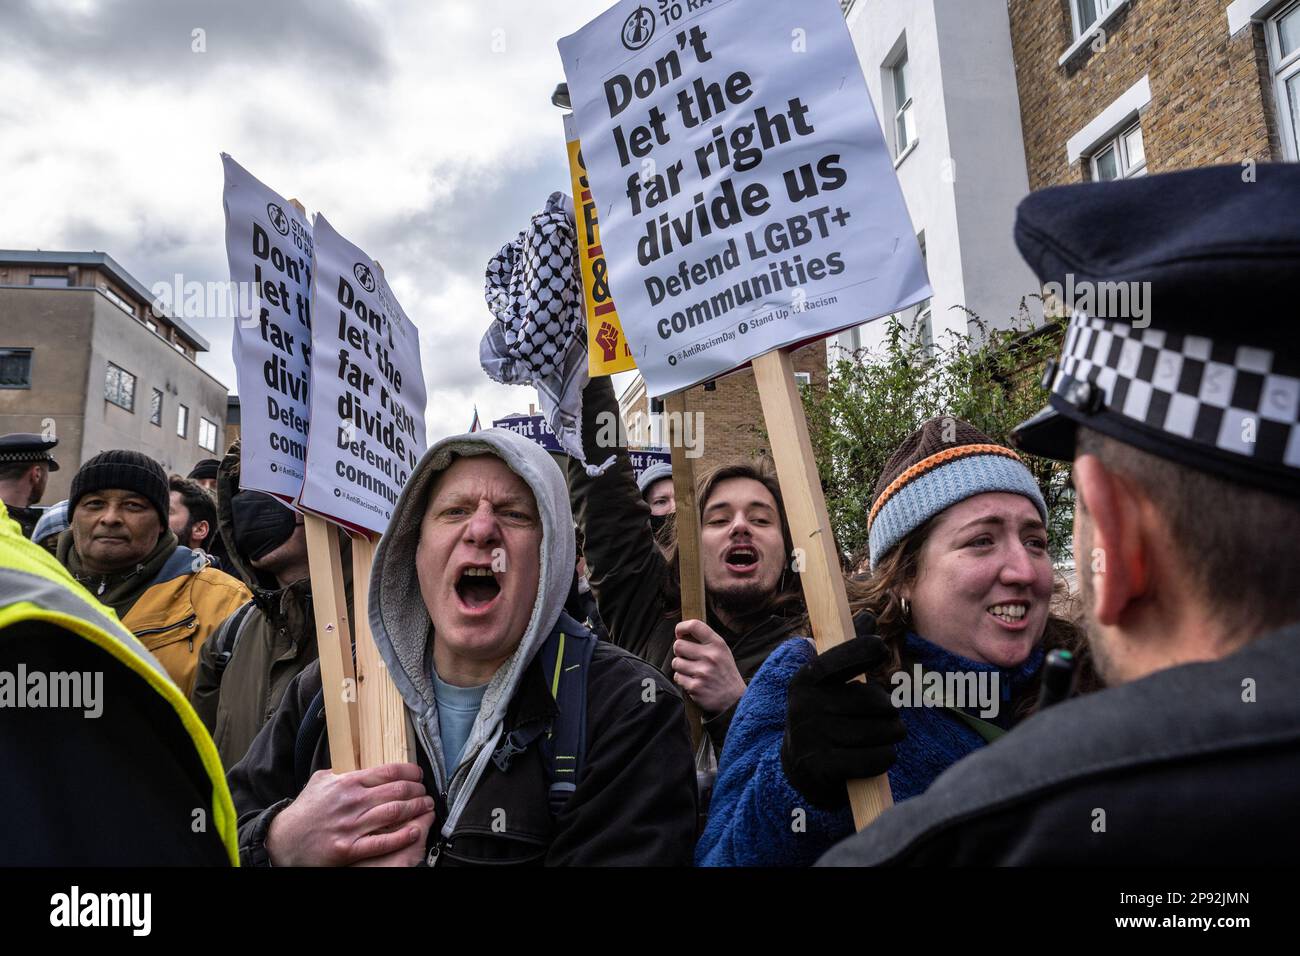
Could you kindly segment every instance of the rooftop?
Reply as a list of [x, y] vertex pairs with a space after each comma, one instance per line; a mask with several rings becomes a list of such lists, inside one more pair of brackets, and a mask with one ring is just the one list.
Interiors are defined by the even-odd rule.
[[[99, 252], [24, 250], [0, 250], [0, 264], [55, 266], [80, 266], [93, 267], [104, 271], [137, 296], [146, 307], [153, 307], [155, 299], [151, 292], [107, 253]], [[209, 342], [180, 318], [170, 314], [162, 313], [161, 317], [174, 326], [179, 334], [198, 351], [209, 351]]]

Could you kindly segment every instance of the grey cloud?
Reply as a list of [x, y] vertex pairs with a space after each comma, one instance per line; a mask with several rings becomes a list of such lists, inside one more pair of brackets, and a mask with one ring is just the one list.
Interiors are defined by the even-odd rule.
[[521, 167], [507, 167], [480, 174], [457, 172], [458, 185], [451, 195], [420, 208], [408, 210], [374, 226], [371, 231], [385, 255], [401, 268], [416, 273], [439, 271], [469, 276], [481, 282], [489, 258], [526, 226], [531, 216], [541, 209], [550, 193], [558, 189], [569, 192], [568, 172], [563, 152], [557, 149], [555, 157]]
[[[105, 0], [86, 14], [53, 11], [38, 0], [5, 0], [0, 43], [0, 56], [30, 62], [53, 77], [84, 73], [96, 81], [117, 78], [154, 83], [203, 82], [213, 70], [223, 67], [239, 68], [255, 78], [260, 64], [279, 66], [303, 60], [318, 65], [325, 80], [346, 71], [349, 81], [366, 81], [387, 75], [389, 65], [378, 22], [350, 3], [303, 0], [165, 0], [161, 2]], [[192, 51], [192, 30], [205, 30], [206, 51], [201, 56]], [[301, 88], [282, 90], [282, 96], [301, 96]]]

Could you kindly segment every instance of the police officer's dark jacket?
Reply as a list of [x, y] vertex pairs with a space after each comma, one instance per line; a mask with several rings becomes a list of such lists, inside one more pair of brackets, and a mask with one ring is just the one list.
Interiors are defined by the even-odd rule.
[[1300, 631], [1298, 622], [1255, 641], [1220, 661], [1174, 666], [1133, 682], [1062, 703], [1033, 716], [1000, 740], [954, 765], [922, 795], [897, 806], [823, 856], [818, 865], [1079, 865], [1293, 864], [1300, 847], [1300, 832], [1294, 825], [1300, 794]]

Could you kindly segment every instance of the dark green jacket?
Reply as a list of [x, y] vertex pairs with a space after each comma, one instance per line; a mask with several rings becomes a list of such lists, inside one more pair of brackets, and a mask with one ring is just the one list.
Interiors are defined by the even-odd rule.
[[[615, 464], [600, 477], [590, 478], [580, 461], [569, 460], [567, 474], [574, 517], [585, 538], [584, 550], [592, 592], [612, 642], [656, 666], [671, 678], [672, 647], [680, 614], [679, 602], [667, 598], [665, 592], [677, 593], [675, 587], [664, 588], [670, 570], [654, 539], [649, 522], [650, 511], [640, 494], [626, 449], [619, 447]], [[800, 619], [766, 616], [750, 623], [740, 634], [729, 631], [710, 611], [708, 624], [728, 643], [742, 678], [748, 683], [771, 652], [792, 634]], [[593, 462], [602, 460], [609, 454], [596, 443], [603, 412], [618, 417], [618, 408], [609, 376], [593, 379], [585, 389], [583, 404], [583, 442]], [[705, 714], [705, 728], [719, 754], [735, 707], [721, 714]]]
[[[275, 712], [292, 680], [318, 658], [310, 580], [304, 579], [281, 589], [275, 580], [255, 570], [235, 547], [230, 499], [239, 491], [239, 444], [235, 442], [223, 460], [218, 473], [218, 528], [230, 557], [229, 573], [241, 577], [253, 592], [253, 606], [235, 644], [233, 627], [225, 629], [204, 645], [190, 702], [212, 735], [227, 771], [244, 756], [256, 734]], [[339, 532], [343, 540], [344, 574], [350, 614], [351, 610], [351, 550], [346, 534]], [[223, 669], [218, 656], [233, 645], [234, 649]]]

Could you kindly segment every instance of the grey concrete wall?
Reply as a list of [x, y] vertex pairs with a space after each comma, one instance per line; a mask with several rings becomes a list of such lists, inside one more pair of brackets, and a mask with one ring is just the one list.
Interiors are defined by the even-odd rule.
[[[96, 296], [94, 332], [85, 389], [86, 401], [83, 460], [109, 448], [134, 448], [156, 458], [168, 472], [186, 474], [201, 458], [218, 457], [223, 449], [227, 388], [175, 350], [172, 346], [101, 296]], [[105, 376], [110, 362], [136, 376], [134, 412], [129, 412], [104, 399]], [[199, 446], [201, 416], [217, 425], [216, 453]], [[163, 392], [161, 425], [150, 423], [150, 401], [153, 387]], [[177, 435], [177, 409], [181, 402], [189, 408], [188, 437]]]
[[0, 347], [32, 348], [31, 389], [0, 389], [0, 434], [12, 432], [44, 433], [50, 420], [59, 443], [54, 453], [62, 468], [51, 474], [42, 505], [50, 505], [67, 497], [73, 475], [80, 464], [86, 399], [85, 387], [89, 366], [93, 300], [105, 301], [102, 296], [90, 290], [15, 288], [0, 288]]

